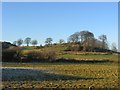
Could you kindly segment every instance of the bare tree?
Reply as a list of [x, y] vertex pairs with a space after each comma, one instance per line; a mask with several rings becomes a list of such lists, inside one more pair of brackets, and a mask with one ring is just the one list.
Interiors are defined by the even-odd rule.
[[33, 46], [37, 45], [38, 44], [37, 40], [32, 40], [31, 43]]
[[62, 44], [66, 42], [62, 39], [60, 39], [59, 42], [61, 44]]
[[95, 38], [95, 42], [94, 47], [99, 48], [102, 46], [102, 42], [100, 40], [96, 39]]
[[80, 34], [81, 43], [83, 43], [85, 41], [86, 33], [88, 31], [81, 31]]
[[116, 52], [117, 52], [117, 47], [115, 43], [112, 43], [112, 45], [111, 49]]
[[99, 36], [100, 41], [101, 39], [102, 44], [101, 48], [106, 49], [108, 47], [107, 42], [107, 36], [103, 34], [104, 35]]
[[93, 47], [94, 43], [94, 34], [92, 32], [86, 31], [82, 31], [81, 30], [80, 35], [81, 42], [83, 46], [83, 50], [86, 51], [88, 47], [89, 50], [90, 46], [92, 49], [94, 46]]
[[53, 39], [51, 38], [46, 38], [45, 44], [46, 43], [48, 45], [52, 44]]
[[17, 41], [17, 45], [20, 46], [23, 44], [23, 40], [22, 39], [18, 39]]
[[93, 39], [94, 38], [94, 34], [92, 32], [86, 31], [82, 31], [81, 30], [80, 35], [81, 42], [83, 42], [89, 39]]
[[25, 45], [26, 43], [28, 47], [31, 41], [31, 38], [27, 37], [24, 41]]
[[75, 33], [69, 36], [68, 41], [68, 42], [72, 42], [75, 43], [79, 42], [79, 32], [75, 32]]

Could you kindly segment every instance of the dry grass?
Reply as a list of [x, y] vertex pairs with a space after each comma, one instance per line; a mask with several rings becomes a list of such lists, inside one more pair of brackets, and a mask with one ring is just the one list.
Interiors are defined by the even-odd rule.
[[[21, 80], [19, 79], [15, 80], [17, 81], [9, 80], [11, 81], [4, 80], [2, 86], [3, 88], [7, 87], [6, 88], [12, 87], [13, 88], [17, 87], [18, 88], [22, 87], [29, 88], [88, 88], [92, 86], [95, 88], [118, 88], [118, 68], [117, 64], [112, 63], [110, 64], [74, 64], [65, 64], [53, 63], [55, 64], [49, 63], [40, 63], [28, 64], [24, 63], [20, 64], [13, 63], [9, 64], [9, 63], [7, 64], [3, 64], [3, 67], [22, 67], [26, 69], [29, 67], [30, 68], [34, 68], [34, 70], [41, 70], [39, 71], [37, 71], [37, 73], [33, 71], [31, 71], [30, 77], [28, 78], [24, 78], [24, 80], [18, 81], [16, 80]], [[21, 76], [18, 77], [21, 78], [24, 76], [27, 77], [30, 71], [26, 71], [27, 74], [23, 73], [23, 75]], [[42, 69], [44, 71], [50, 71], [48, 72], [41, 72]], [[10, 72], [12, 74], [16, 74], [11, 72]], [[13, 76], [14, 80], [16, 79]], [[37, 77], [37, 81], [36, 79]]]

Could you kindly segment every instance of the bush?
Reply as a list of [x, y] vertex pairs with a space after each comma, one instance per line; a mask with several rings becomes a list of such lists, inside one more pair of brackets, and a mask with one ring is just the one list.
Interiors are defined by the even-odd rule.
[[17, 56], [18, 52], [17, 50], [3, 50], [2, 53], [2, 61], [5, 62], [10, 62], [8, 61], [12, 62], [10, 61], [16, 61], [17, 60]]
[[26, 56], [27, 56], [28, 61], [34, 61], [43, 60], [44, 58], [43, 59], [44, 55], [43, 57], [42, 52], [35, 51], [31, 51], [29, 52], [28, 52]]
[[50, 61], [54, 61], [56, 57], [56, 55], [55, 51], [46, 51], [48, 52], [44, 52], [44, 55], [46, 59]]
[[79, 45], [78, 44], [74, 45], [68, 45], [67, 49], [65, 50], [68, 51], [79, 51], [83, 48]]
[[56, 53], [53, 51], [33, 51], [29, 52], [26, 54], [28, 61], [54, 61], [56, 57]]
[[36, 46], [35, 49], [40, 49], [45, 47], [41, 45], [40, 46]]
[[55, 51], [45, 50], [47, 51], [36, 51], [38, 50], [23, 52], [22, 50], [18, 49], [6, 49], [8, 50], [3, 50], [2, 53], [2, 61], [5, 62], [37, 62], [35, 61], [39, 62], [43, 61], [41, 62], [48, 61], [54, 61], [56, 57], [56, 55]]

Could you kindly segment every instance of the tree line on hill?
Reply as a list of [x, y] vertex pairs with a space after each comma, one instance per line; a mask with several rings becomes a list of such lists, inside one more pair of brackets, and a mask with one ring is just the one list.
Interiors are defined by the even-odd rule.
[[[5, 62], [34, 62], [32, 61], [39, 62], [47, 62], [56, 61], [56, 57], [57, 53], [51, 49], [51, 50], [31, 50], [27, 52], [23, 52], [26, 47], [22, 47], [20, 46], [24, 43], [28, 48], [31, 43], [36, 49], [38, 49], [38, 47], [42, 48], [46, 47], [50, 47], [56, 45], [56, 43], [52, 43], [53, 39], [51, 38], [46, 38], [45, 42], [45, 46], [40, 47], [42, 46], [37, 46], [38, 42], [37, 40], [32, 40], [32, 39], [28, 37], [26, 38], [24, 39], [26, 40], [18, 39], [18, 40], [13, 42], [13, 44], [12, 44], [8, 42], [2, 42], [2, 61]], [[116, 53], [120, 53], [116, 51], [118, 50], [117, 49], [115, 44], [113, 42], [112, 49], [113, 50], [109, 50], [107, 39], [107, 37], [106, 35], [102, 35], [97, 39], [95, 38], [93, 33], [89, 31], [82, 31], [80, 32], [76, 32], [69, 36], [66, 44], [63, 39], [60, 39], [59, 41], [60, 47], [63, 46], [65, 46], [64, 51], [80, 51], [87, 52], [85, 51], [90, 52], [108, 52], [109, 54]], [[1, 46], [1, 41], [0, 44]]]
[[[103, 34], [104, 35], [99, 36], [98, 39], [95, 38], [93, 33], [89, 31], [79, 31], [81, 32], [76, 32], [69, 36], [67, 42], [69, 44], [68, 46], [68, 50], [75, 51], [94, 51], [105, 50], [105, 49], [109, 50], [109, 48], [107, 40], [107, 36]], [[32, 40], [30, 39], [32, 38], [29, 37], [25, 38], [25, 40], [19, 39], [18, 40], [13, 42], [14, 45], [21, 46], [22, 44], [26, 44], [28, 47], [31, 43], [31, 45], [35, 46], [39, 43], [38, 42], [37, 40]], [[45, 43], [45, 45], [52, 45], [52, 43], [53, 39], [51, 38], [46, 38]], [[117, 48], [115, 43], [112, 43], [112, 47], [110, 48], [114, 51], [117, 51]], [[65, 43], [65, 40], [61, 39], [59, 40], [59, 44], [61, 44]]]
[[93, 51], [97, 49], [98, 50], [99, 49], [103, 50], [104, 49], [109, 49], [108, 46], [107, 41], [107, 37], [108, 36], [104, 35], [99, 36], [99, 40], [95, 38], [93, 33], [88, 31], [82, 31], [80, 32], [76, 32], [73, 34], [69, 36], [68, 41], [73, 44], [73, 49], [78, 50], [82, 51], [80, 50], [87, 51]]

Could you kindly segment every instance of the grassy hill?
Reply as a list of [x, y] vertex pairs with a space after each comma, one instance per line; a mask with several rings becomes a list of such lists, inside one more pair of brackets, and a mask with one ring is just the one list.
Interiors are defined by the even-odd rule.
[[118, 57], [119, 55], [115, 53], [105, 52], [90, 52], [76, 51], [66, 51], [66, 50], [68, 46], [67, 44], [61, 44], [63, 45], [58, 44], [56, 45], [47, 46], [41, 47], [35, 47], [31, 46], [27, 47], [21, 47], [23, 48], [22, 50], [22, 54], [25, 55], [30, 52], [34, 51], [39, 52], [43, 52], [41, 51], [45, 52], [52, 51], [56, 53], [56, 59], [61, 59], [70, 60], [74, 60], [72, 59], [79, 61], [84, 60], [86, 61], [91, 60], [95, 60], [93, 61], [98, 60], [106, 60], [113, 61], [117, 62], [118, 61]]
[[[92, 62], [101, 61], [99, 62], [103, 61], [118, 62], [118, 58], [120, 55], [120, 54], [116, 53], [113, 53], [113, 52], [109, 50], [104, 52], [92, 52], [76, 51], [70, 51], [69, 52], [68, 47], [71, 45], [67, 43], [63, 44], [57, 44], [41, 46], [24, 46], [18, 47], [7, 42], [3, 42], [5, 43], [2, 43], [3, 48], [3, 61], [28, 61], [26, 62], [33, 61], [54, 61], [52, 60], [57, 61], [68, 61], [66, 62], [72, 61], [76, 62], [80, 61], [84, 62], [83, 61], [87, 62], [88, 61], [94, 61]], [[4, 60], [5, 57], [6, 60]]]
[[13, 48], [17, 46], [15, 45], [14, 45], [9, 42], [0, 42], [2, 45], [2, 49], [5, 50], [3, 49]]
[[[44, 89], [42, 88], [53, 90], [50, 88], [62, 89], [67, 88], [74, 89], [79, 88], [84, 90], [85, 89], [89, 90], [88, 89], [92, 90], [92, 88], [95, 90], [102, 89], [109, 90], [114, 90], [119, 87], [118, 78], [118, 63], [116, 63], [118, 60], [118, 54], [107, 52], [92, 52], [72, 51], [66, 51], [67, 47], [66, 43], [62, 45], [58, 44], [60, 45], [56, 45], [40, 47], [36, 46], [36, 47], [31, 46], [27, 47], [28, 46], [19, 47], [15, 47], [14, 49], [8, 49], [7, 54], [7, 56], [11, 56], [9, 55], [12, 51], [14, 57], [15, 54], [16, 56], [16, 51], [19, 58], [18, 59], [14, 58], [21, 63], [11, 62], [3, 62], [2, 64], [3, 68], [2, 87], [3, 89], [10, 88], [37, 88]], [[55, 61], [49, 62], [48, 61], [43, 63], [41, 59], [47, 60], [44, 58], [48, 57], [55, 56]], [[23, 61], [27, 59], [23, 59], [20, 58], [25, 56], [28, 59], [27, 63], [21, 62]], [[35, 62], [37, 58], [39, 62]], [[12, 60], [9, 57], [8, 61]], [[8, 55], [9, 50], [11, 51]], [[55, 52], [56, 54], [52, 53]], [[110, 62], [113, 61], [115, 62]]]

